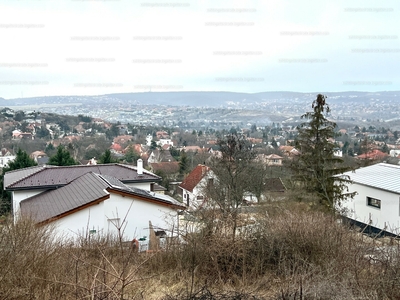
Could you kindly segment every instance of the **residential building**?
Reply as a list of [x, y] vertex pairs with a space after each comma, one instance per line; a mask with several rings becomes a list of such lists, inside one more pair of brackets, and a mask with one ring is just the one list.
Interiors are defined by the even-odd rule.
[[177, 217], [178, 211], [185, 209], [184, 205], [171, 197], [155, 192], [154, 185], [162, 179], [150, 172], [143, 169], [143, 162], [139, 159], [137, 167], [119, 164], [84, 165], [63, 167], [53, 166], [39, 166], [7, 172], [4, 178], [4, 188], [12, 194], [14, 219], [18, 219], [21, 216], [28, 216], [32, 218], [39, 224], [46, 224], [50, 223], [55, 226], [57, 236], [73, 239], [90, 234], [115, 234], [120, 228], [125, 241], [140, 237], [150, 237], [149, 226], [150, 221], [155, 228], [169, 232]]
[[0, 164], [0, 168], [2, 168], [7, 167], [9, 162], [13, 161], [16, 157], [17, 156], [13, 155], [12, 154], [8, 149], [4, 148], [1, 149]]
[[354, 170], [343, 174], [348, 176], [352, 182], [347, 185], [350, 193], [356, 192], [354, 198], [343, 202], [342, 207], [346, 212], [346, 217], [355, 223], [363, 227], [368, 227], [368, 230], [378, 231], [385, 231], [396, 235], [400, 234], [400, 166], [383, 163], [376, 164]]
[[161, 138], [157, 143], [157, 145], [161, 145], [159, 146], [164, 147], [166, 145], [170, 146], [168, 147], [173, 147], [174, 144], [173, 143], [171, 139]]
[[271, 154], [266, 156], [266, 164], [269, 166], [282, 166], [282, 163], [283, 157], [280, 156], [276, 154]]
[[148, 165], [153, 164], [151, 163], [170, 162], [176, 161], [168, 150], [162, 150], [154, 149], [150, 154], [147, 161]]
[[214, 175], [210, 168], [207, 166], [199, 164], [192, 170], [179, 186], [182, 192], [183, 203], [185, 203], [189, 210], [194, 210], [199, 208], [205, 205], [206, 198], [204, 194], [204, 188], [210, 183], [214, 180]]

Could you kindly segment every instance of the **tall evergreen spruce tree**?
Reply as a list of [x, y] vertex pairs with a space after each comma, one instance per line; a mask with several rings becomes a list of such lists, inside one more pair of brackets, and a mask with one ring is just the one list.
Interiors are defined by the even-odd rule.
[[73, 158], [65, 147], [61, 145], [60, 144], [57, 148], [57, 152], [52, 156], [49, 159], [48, 164], [50, 165], [63, 166], [67, 166], [76, 165], [78, 164]]
[[114, 159], [112, 155], [110, 150], [108, 149], [104, 152], [103, 156], [102, 154], [99, 160], [99, 163], [104, 164], [116, 163], [118, 161]]
[[300, 153], [292, 162], [292, 168], [295, 182], [300, 184], [300, 187], [306, 191], [316, 195], [319, 203], [330, 210], [335, 211], [340, 203], [349, 197], [354, 195], [347, 193], [347, 187], [346, 183], [350, 182], [348, 177], [340, 176], [336, 176], [351, 169], [348, 167], [344, 166], [342, 158], [334, 155], [334, 151], [335, 145], [329, 140], [337, 136], [334, 130], [336, 123], [328, 120], [326, 116], [330, 111], [329, 105], [326, 103], [324, 95], [318, 94], [317, 99], [313, 101], [312, 105], [313, 111], [303, 114], [301, 119], [308, 119], [298, 127], [298, 135], [295, 144]]

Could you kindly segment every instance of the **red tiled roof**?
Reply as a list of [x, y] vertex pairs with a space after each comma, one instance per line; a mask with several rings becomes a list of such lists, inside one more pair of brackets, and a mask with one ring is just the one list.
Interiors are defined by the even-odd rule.
[[122, 149], [122, 148], [119, 144], [115, 143], [109, 148], [114, 150], [117, 151], [121, 151]]
[[276, 154], [271, 154], [267, 156], [266, 157], [267, 160], [279, 159], [283, 159], [284, 158]]
[[357, 158], [362, 159], [364, 159], [377, 160], [386, 158], [388, 155], [388, 154], [376, 149], [374, 150], [357, 156]]
[[165, 150], [169, 150], [171, 146], [172, 145], [166, 144], [165, 144], [161, 147]]
[[189, 152], [191, 151], [193, 152], [197, 151], [201, 151], [202, 149], [201, 147], [197, 146], [187, 146], [182, 149], [186, 152], [190, 151]]
[[204, 165], [199, 164], [183, 181], [179, 186], [183, 189], [193, 192], [194, 187], [196, 187], [196, 186], [207, 173], [210, 169], [210, 168]]

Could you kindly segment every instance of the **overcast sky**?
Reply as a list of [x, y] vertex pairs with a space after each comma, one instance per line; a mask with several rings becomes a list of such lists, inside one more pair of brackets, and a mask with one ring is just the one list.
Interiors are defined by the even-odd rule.
[[109, 93], [153, 91], [224, 91], [243, 92], [284, 91], [315, 92], [400, 90], [400, 0], [375, 1], [339, 0], [334, 1], [318, 0], [208, 1], [166, 0], [1, 0], [0, 8], [0, 97], [7, 98], [61, 95], [99, 95]]

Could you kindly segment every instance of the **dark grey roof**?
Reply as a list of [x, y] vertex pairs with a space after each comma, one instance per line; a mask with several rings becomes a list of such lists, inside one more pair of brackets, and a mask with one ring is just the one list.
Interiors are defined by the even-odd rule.
[[110, 186], [116, 188], [129, 191], [130, 189], [130, 187], [124, 184], [119, 180], [116, 178], [112, 176], [106, 175], [100, 175], [100, 177], [104, 179]]
[[352, 181], [356, 183], [392, 192], [400, 194], [400, 166], [384, 163], [379, 163], [377, 164], [357, 169], [354, 172], [350, 171], [343, 174], [349, 176]]
[[160, 177], [143, 169], [143, 175], [138, 175], [136, 167], [120, 164], [99, 164], [97, 165], [58, 166], [46, 166], [15, 170], [6, 173], [4, 179], [4, 188], [7, 190], [48, 187], [52, 186], [56, 187], [64, 185], [87, 173], [92, 172], [115, 177], [125, 183], [133, 182], [148, 181], [148, 182], [161, 180]]
[[105, 189], [110, 185], [93, 173], [87, 173], [62, 188], [48, 191], [23, 200], [20, 204], [21, 212], [24, 215], [28, 215], [38, 222], [41, 222], [58, 216], [74, 209], [90, 203], [101, 198], [110, 195]]
[[24, 178], [28, 177], [33, 174], [39, 172], [45, 168], [44, 166], [35, 166], [33, 167], [25, 168], [7, 172], [4, 177], [4, 187], [6, 187], [12, 183], [16, 182], [22, 178]]
[[169, 196], [159, 194], [127, 186], [115, 177], [89, 172], [77, 178], [68, 184], [57, 189], [47, 191], [26, 199], [20, 202], [21, 213], [29, 216], [33, 218], [38, 222], [43, 222], [84, 206], [89, 204], [97, 200], [101, 200], [107, 198], [112, 190], [118, 190], [134, 196], [140, 196], [151, 200], [170, 205], [179, 207], [183, 209], [184, 207], [180, 202]]

